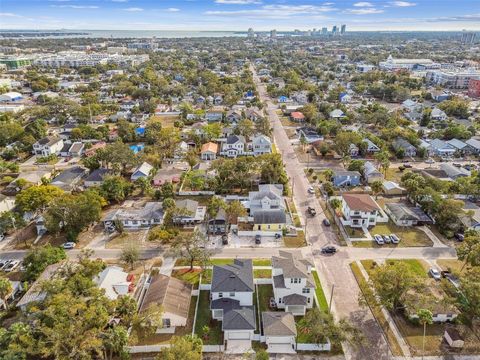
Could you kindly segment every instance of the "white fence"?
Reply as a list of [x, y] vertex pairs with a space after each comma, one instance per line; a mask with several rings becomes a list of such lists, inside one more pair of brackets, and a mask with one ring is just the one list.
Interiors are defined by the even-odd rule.
[[199, 290], [197, 289], [193, 289], [191, 293], [191, 296], [199, 296]]
[[211, 195], [215, 195], [215, 192], [213, 191], [182, 191], [184, 190], [178, 192], [179, 197], [180, 196], [194, 196]]
[[330, 351], [331, 349], [331, 344], [328, 342], [324, 344], [319, 344], [301, 343], [297, 343], [296, 348], [296, 350], [303, 351]]
[[162, 348], [170, 347], [170, 345], [168, 344], [160, 344], [158, 345], [154, 345], [134, 346], [128, 347], [128, 352], [132, 354], [143, 353], [149, 353], [160, 352]]
[[207, 353], [211, 353], [224, 352], [225, 348], [225, 346], [223, 345], [203, 345], [202, 352]]
[[199, 290], [206, 290], [210, 291], [211, 289], [211, 284], [199, 284]]
[[273, 283], [271, 278], [255, 278], [254, 281], [255, 284], [260, 285], [264, 285], [271, 284]]
[[282, 232], [280, 231], [262, 231], [259, 230], [255, 231], [238, 231], [238, 236], [248, 236], [252, 237], [258, 235], [262, 236], [263, 237], [275, 237], [275, 234], [280, 234], [278, 235], [282, 236]]

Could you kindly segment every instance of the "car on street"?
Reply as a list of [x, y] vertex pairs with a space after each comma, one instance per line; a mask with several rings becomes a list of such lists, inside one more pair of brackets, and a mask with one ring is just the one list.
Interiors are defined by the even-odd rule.
[[10, 272], [16, 269], [20, 263], [20, 261], [18, 260], [11, 260], [3, 269], [3, 271], [8, 272]]
[[4, 269], [4, 267], [6, 267], [11, 260], [7, 259], [4, 259], [0, 260], [0, 271]]
[[228, 237], [225, 233], [223, 236], [222, 234], [221, 240], [222, 238], [222, 243], [223, 245], [227, 245], [228, 243]]
[[326, 246], [322, 248], [321, 251], [322, 254], [335, 254], [337, 251], [336, 247], [332, 246]]
[[257, 234], [256, 236], [255, 234], [255, 244], [261, 244], [261, 235]]
[[464, 241], [464, 234], [460, 233], [455, 233], [454, 236], [455, 239], [460, 242]]
[[67, 250], [69, 249], [73, 249], [75, 246], [76, 245], [75, 242], [65, 242], [67, 243], [63, 243], [62, 246], [63, 248]]
[[322, 222], [324, 226], [328, 226], [327, 227], [331, 225], [329, 220], [325, 218]]
[[441, 280], [441, 273], [436, 269], [432, 267], [432, 268], [429, 269], [429, 272], [428, 272], [431, 277], [436, 280], [439, 281]]
[[280, 239], [282, 235], [279, 233], [275, 233], [275, 239]]
[[270, 297], [269, 300], [269, 307], [272, 309], [276, 309], [277, 307], [276, 301], [275, 301], [274, 297]]
[[382, 236], [378, 234], [375, 234], [374, 237], [374, 241], [379, 245], [383, 245], [385, 244], [384, 240]]
[[402, 165], [404, 168], [412, 168], [413, 166], [411, 164], [405, 163]]
[[307, 191], [308, 191], [309, 194], [315, 194], [315, 189], [312, 187], [314, 186], [310, 186]]
[[398, 244], [400, 242], [400, 238], [395, 234], [390, 234], [390, 238], [392, 243], [394, 244]]
[[453, 167], [454, 166], [459, 168], [462, 167], [462, 164], [458, 163], [453, 163]]
[[307, 209], [307, 211], [312, 217], [316, 215], [316, 210], [312, 207], [309, 206]]
[[435, 160], [431, 158], [430, 158], [426, 160], [425, 159], [425, 163], [430, 164], [434, 164], [435, 162]]
[[390, 242], [391, 244], [391, 239], [389, 235], [382, 235], [383, 238], [385, 243], [389, 244]]

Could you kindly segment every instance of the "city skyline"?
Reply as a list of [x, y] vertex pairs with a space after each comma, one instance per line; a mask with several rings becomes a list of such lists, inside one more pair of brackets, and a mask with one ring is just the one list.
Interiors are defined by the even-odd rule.
[[268, 31], [274, 28], [278, 31], [305, 30], [346, 24], [349, 31], [374, 31], [378, 30], [407, 31], [441, 31], [480, 30], [480, 4], [474, 0], [461, 0], [454, 2], [427, 0], [397, 1], [311, 1], [291, 0], [285, 1], [253, 0], [185, 0], [179, 1], [125, 0], [25, 0], [20, 2], [13, 0], [3, 0], [0, 9], [0, 29], [21, 29], [38, 30], [61, 29], [84, 30], [129, 30], [246, 31], [250, 26], [256, 31]]

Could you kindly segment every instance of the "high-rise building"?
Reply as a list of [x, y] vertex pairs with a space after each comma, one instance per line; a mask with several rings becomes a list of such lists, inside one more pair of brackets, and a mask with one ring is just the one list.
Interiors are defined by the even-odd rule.
[[323, 27], [321, 31], [322, 36], [323, 35], [327, 35], [328, 31], [327, 27]]
[[463, 30], [461, 39], [461, 43], [465, 45], [472, 44], [475, 42], [476, 33], [464, 30]]
[[342, 25], [341, 26], [341, 32], [340, 30], [341, 35], [344, 35], [346, 32], [346, 25], [344, 24]]
[[253, 28], [249, 28], [248, 31], [248, 37], [250, 38], [254, 38], [255, 36], [255, 34]]
[[335, 24], [332, 29], [332, 35], [336, 35], [338, 30], [337, 31], [337, 27]]
[[275, 38], [277, 37], [277, 33], [276, 29], [274, 29], [270, 31], [270, 36], [271, 38]]

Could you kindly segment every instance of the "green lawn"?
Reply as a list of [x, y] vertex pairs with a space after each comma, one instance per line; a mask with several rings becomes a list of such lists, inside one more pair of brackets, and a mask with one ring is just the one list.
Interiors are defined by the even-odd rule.
[[313, 271], [312, 274], [315, 281], [315, 286], [316, 286], [315, 290], [316, 294], [319, 304], [320, 309], [326, 311], [328, 311], [328, 304], [321, 284], [318, 275], [316, 271]]
[[383, 247], [388, 246], [397, 247], [430, 247], [434, 244], [430, 239], [424, 232], [419, 229], [415, 227], [399, 227], [390, 221], [387, 223], [377, 223], [377, 225], [371, 229], [369, 231], [372, 236], [376, 234], [384, 235], [388, 235], [394, 233], [400, 238], [400, 243], [396, 245], [394, 244], [390, 244], [382, 245]]
[[[422, 278], [428, 278], [427, 272], [429, 268], [428, 264], [422, 260], [412, 259], [403, 259], [399, 260], [389, 259], [385, 261], [392, 264], [400, 262], [404, 263], [417, 275]], [[369, 275], [373, 269], [377, 266], [376, 262], [372, 260], [362, 260], [360, 261]]]
[[202, 276], [201, 283], [204, 284], [209, 284], [211, 283], [212, 273], [212, 269], [206, 269], [202, 272]]
[[254, 278], [271, 278], [272, 270], [268, 269], [254, 269], [253, 272]]
[[291, 236], [283, 236], [285, 247], [292, 248], [297, 248], [306, 246], [306, 244], [305, 235], [303, 231], [297, 231], [297, 235], [293, 237]]
[[365, 238], [366, 236], [364, 232], [361, 229], [349, 227], [350, 226], [346, 226], [345, 229], [345, 230], [347, 234], [350, 238]]
[[201, 271], [195, 268], [192, 272], [188, 269], [179, 269], [177, 270], [173, 270], [171, 276], [178, 279], [182, 280], [191, 284], [194, 285], [194, 289], [198, 289]]
[[[219, 345], [223, 343], [223, 333], [221, 327], [221, 322], [211, 318], [210, 301], [210, 291], [200, 291], [200, 298], [197, 310], [196, 322], [195, 327], [195, 332], [203, 341], [204, 345]], [[208, 326], [210, 330], [207, 338], [203, 331], [203, 326]]]
[[266, 311], [270, 311], [273, 310], [269, 308], [269, 299], [274, 296], [273, 291], [273, 286], [271, 285], [257, 285], [257, 289], [259, 302], [259, 308], [261, 312]]

